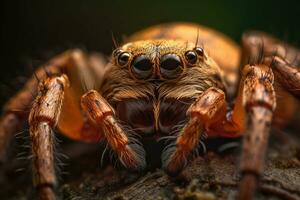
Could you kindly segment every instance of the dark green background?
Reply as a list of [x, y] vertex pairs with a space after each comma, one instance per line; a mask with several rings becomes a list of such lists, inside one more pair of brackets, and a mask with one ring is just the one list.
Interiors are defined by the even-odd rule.
[[56, 53], [72, 47], [80, 47], [90, 50], [100, 51], [108, 54], [112, 48], [111, 31], [120, 42], [123, 35], [128, 35], [135, 31], [154, 24], [173, 21], [188, 21], [197, 22], [212, 27], [225, 33], [239, 42], [243, 30], [256, 29], [266, 31], [294, 44], [299, 46], [300, 38], [300, 5], [295, 1], [256, 1], [208, 1], [127, 1], [123, 0], [109, 1], [96, 0], [92, 1], [32, 1], [26, 0], [17, 2], [9, 0], [1, 0], [1, 50], [0, 94], [0, 105], [20, 87], [26, 79], [21, 77], [28, 76], [32, 73], [32, 69]]

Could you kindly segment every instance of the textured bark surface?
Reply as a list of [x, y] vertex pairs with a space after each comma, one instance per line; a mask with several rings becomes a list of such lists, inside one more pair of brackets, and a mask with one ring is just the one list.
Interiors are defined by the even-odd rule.
[[[223, 155], [210, 152], [203, 157], [199, 157], [190, 164], [178, 178], [170, 178], [162, 171], [158, 169], [140, 174], [133, 173], [123, 170], [107, 166], [100, 169], [100, 163], [101, 153], [98, 146], [75, 144], [67, 145], [61, 150], [71, 158], [63, 162], [69, 164], [63, 167], [63, 172], [67, 172], [67, 175], [63, 175], [58, 190], [62, 199], [205, 199], [209, 200], [218, 199], [234, 199], [235, 194], [239, 177], [236, 168], [238, 161], [238, 156], [234, 153]], [[299, 139], [293, 136], [282, 133], [274, 133], [270, 145], [271, 147], [268, 153], [266, 166], [258, 194], [256, 195], [256, 199], [300, 199], [300, 146]], [[11, 166], [6, 175], [10, 177], [1, 183], [0, 196], [4, 199], [32, 199], [34, 192], [32, 192], [30, 173], [18, 172], [14, 172], [19, 166]], [[64, 146], [61, 141], [60, 145]]]

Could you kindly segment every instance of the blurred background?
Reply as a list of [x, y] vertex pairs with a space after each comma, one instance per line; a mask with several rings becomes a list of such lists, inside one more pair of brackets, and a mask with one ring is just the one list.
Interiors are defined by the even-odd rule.
[[112, 35], [120, 42], [123, 37], [153, 24], [177, 21], [187, 21], [199, 23], [216, 29], [232, 37], [235, 41], [239, 42], [242, 32], [251, 29], [255, 29], [265, 31], [293, 44], [299, 46], [300, 38], [300, 28], [299, 24], [300, 14], [298, 1], [288, 1], [256, 0], [244, 2], [239, 0], [221, 1], [177, 1], [173, 0], [157, 1], [126, 1], [122, 0], [106, 1], [95, 0], [85, 1], [29, 1], [19, 1], [1, 0], [1, 46], [0, 99], [0, 106], [12, 95], [32, 73], [33, 69], [54, 55], [67, 49], [75, 47], [80, 47], [92, 51], [97, 51], [109, 54], [113, 48]]

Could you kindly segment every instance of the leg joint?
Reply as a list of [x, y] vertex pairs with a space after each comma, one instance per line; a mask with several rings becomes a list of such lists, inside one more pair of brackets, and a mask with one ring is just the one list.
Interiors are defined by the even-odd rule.
[[95, 122], [98, 123], [102, 123], [104, 119], [108, 116], [114, 115], [114, 113], [113, 109], [109, 104], [97, 91], [93, 90], [91, 90], [82, 96], [81, 101], [81, 105], [83, 109], [83, 110], [87, 111], [87, 113], [90, 119]]

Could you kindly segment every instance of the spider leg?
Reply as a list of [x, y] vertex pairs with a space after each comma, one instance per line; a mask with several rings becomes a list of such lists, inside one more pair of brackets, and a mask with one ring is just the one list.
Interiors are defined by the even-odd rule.
[[96, 90], [91, 90], [83, 95], [81, 99], [81, 103], [83, 111], [87, 113], [90, 120], [94, 122], [98, 127], [102, 129], [105, 138], [108, 143], [114, 152], [116, 152], [120, 161], [126, 168], [134, 170], [141, 170], [145, 168], [146, 164], [145, 157], [145, 153], [143, 148], [140, 143], [136, 139], [128, 137], [124, 131], [122, 127], [115, 117], [113, 108], [109, 104]]
[[297, 98], [300, 99], [300, 68], [292, 65], [287, 62], [287, 61], [283, 59], [278, 56], [273, 56], [275, 57], [267, 57], [264, 59], [264, 63], [272, 67], [275, 77], [276, 81], [278, 81], [283, 87], [283, 88], [287, 90], [293, 95]]
[[[242, 157], [240, 163], [241, 179], [237, 199], [252, 199], [258, 184], [259, 177], [263, 171], [264, 161], [268, 140], [270, 127], [275, 109], [276, 105], [276, 99], [274, 85], [274, 79], [279, 82], [282, 87], [287, 90], [296, 97], [299, 98], [300, 78], [299, 68], [292, 66], [300, 63], [300, 51], [296, 48], [280, 41], [266, 34], [258, 32], [250, 32], [243, 35], [243, 64], [250, 63], [243, 69], [243, 73], [241, 78], [239, 91], [233, 112], [232, 121], [239, 126], [245, 131], [243, 141]], [[243, 124], [247, 125], [243, 129]], [[279, 103], [281, 108], [282, 102]]]
[[10, 141], [13, 136], [18, 130], [22, 124], [28, 117], [29, 110], [36, 94], [39, 80], [44, 79], [46, 75], [45, 74], [44, 70], [41, 68], [35, 72], [35, 76], [32, 77], [18, 93], [7, 102], [4, 108], [4, 113], [0, 121], [0, 162], [4, 162], [6, 158], [6, 150]]
[[226, 104], [225, 95], [223, 91], [219, 89], [211, 87], [200, 95], [192, 105], [188, 108], [187, 115], [189, 116], [189, 120], [180, 132], [178, 137], [176, 139], [175, 145], [168, 148], [163, 151], [162, 158], [163, 167], [168, 174], [174, 175], [178, 174], [185, 166], [192, 151], [198, 146], [201, 134], [203, 134], [203, 130], [208, 128], [212, 124], [221, 119], [225, 117], [226, 111]]
[[33, 162], [33, 178], [34, 184], [37, 189], [39, 199], [46, 199], [48, 200], [55, 199], [54, 191], [56, 183], [56, 179], [54, 165], [54, 140], [53, 129], [57, 125], [59, 118], [64, 97], [64, 91], [66, 87], [68, 87], [69, 83], [68, 78], [64, 75], [53, 77], [48, 78], [39, 86], [38, 94], [35, 100], [31, 109], [29, 117], [30, 131], [30, 136], [32, 144]]
[[269, 132], [272, 120], [273, 113], [276, 106], [276, 99], [273, 85], [274, 79], [273, 73], [270, 67], [264, 64], [259, 64], [257, 65], [248, 65], [244, 68], [241, 81], [240, 88], [233, 116], [234, 121], [242, 123], [242, 120], [238, 120], [240, 114], [246, 112], [242, 115], [246, 116], [246, 129], [243, 138], [242, 156], [240, 162], [241, 179], [237, 199], [252, 199], [258, 184], [259, 177], [263, 170], [264, 164], [264, 159], [268, 142]]

